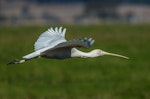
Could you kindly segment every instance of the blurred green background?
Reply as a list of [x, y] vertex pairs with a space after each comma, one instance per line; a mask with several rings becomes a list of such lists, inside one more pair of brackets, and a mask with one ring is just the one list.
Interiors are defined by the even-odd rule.
[[90, 58], [84, 59], [78, 58], [62, 60], [47, 59], [41, 58], [32, 60], [22, 64], [16, 65], [11, 65], [7, 66], [6, 64], [13, 59], [20, 58], [25, 55], [33, 51], [33, 46], [38, 37], [42, 32], [46, 31], [49, 26], [26, 26], [10, 27], [4, 26], [0, 27], [0, 92], [0, 99], [72, 99], [136, 99], [150, 99], [150, 68], [149, 63], [150, 47], [148, 43], [150, 42], [150, 25], [133, 25], [114, 24], [110, 25], [102, 25], [76, 26], [77, 25], [67, 26], [69, 25], [62, 26], [67, 28], [66, 39], [72, 39], [80, 37], [90, 37], [96, 40], [92, 47], [88, 49], [84, 49], [80, 48], [80, 50], [85, 51], [89, 51], [94, 49], [99, 48], [106, 51], [121, 54], [130, 57], [130, 60], [120, 58], [111, 56], [106, 56], [95, 58]]

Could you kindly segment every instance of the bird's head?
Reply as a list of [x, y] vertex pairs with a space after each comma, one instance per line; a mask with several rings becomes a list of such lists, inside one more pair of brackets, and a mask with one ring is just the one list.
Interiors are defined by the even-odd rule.
[[93, 50], [90, 52], [91, 56], [95, 57], [102, 56], [104, 55], [104, 51], [103, 51], [99, 49], [94, 49], [96, 50]]
[[95, 57], [107, 55], [119, 57], [129, 59], [128, 57], [121, 55], [107, 52], [99, 49], [96, 49], [90, 52], [92, 57]]

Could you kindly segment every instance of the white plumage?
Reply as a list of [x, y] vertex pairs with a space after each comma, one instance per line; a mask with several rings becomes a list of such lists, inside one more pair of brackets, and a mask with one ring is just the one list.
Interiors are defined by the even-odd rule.
[[80, 38], [72, 40], [67, 41], [65, 38], [66, 28], [62, 29], [62, 27], [58, 28], [57, 26], [54, 30], [52, 27], [48, 29], [48, 30], [41, 34], [37, 40], [34, 45], [34, 50], [36, 50], [32, 53], [25, 55], [22, 60], [15, 59], [7, 64], [17, 64], [22, 63], [33, 58], [39, 57], [50, 58], [61, 59], [77, 57], [84, 58], [91, 57], [91, 58], [105, 55], [109, 55], [116, 56], [128, 59], [128, 57], [117, 54], [110, 53], [103, 51], [99, 49], [94, 50], [86, 53], [87, 52], [83, 52], [75, 48], [78, 47], [82, 47], [89, 48], [94, 42], [95, 41], [91, 38]]

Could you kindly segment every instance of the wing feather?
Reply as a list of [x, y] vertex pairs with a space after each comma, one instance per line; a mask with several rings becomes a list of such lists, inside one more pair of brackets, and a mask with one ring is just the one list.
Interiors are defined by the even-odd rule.
[[62, 33], [62, 27], [59, 28], [59, 33]]
[[55, 27], [55, 32], [58, 33], [60, 33], [58, 31], [58, 27]]
[[66, 27], [65, 29], [63, 29], [62, 33], [64, 37], [66, 32]]

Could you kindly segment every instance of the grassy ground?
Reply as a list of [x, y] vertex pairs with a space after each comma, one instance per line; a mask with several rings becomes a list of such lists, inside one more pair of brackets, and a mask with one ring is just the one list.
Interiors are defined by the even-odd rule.
[[0, 27], [0, 99], [150, 99], [150, 44], [150, 25], [99, 25], [95, 26], [66, 26], [67, 28], [66, 38], [71, 39], [79, 37], [91, 37], [95, 39], [94, 45], [89, 49], [80, 49], [83, 51], [89, 51], [95, 48], [99, 48], [103, 50], [120, 54], [125, 55], [132, 59], [128, 60], [110, 56], [106, 56], [97, 58], [81, 59], [79, 58], [63, 60], [36, 59], [34, 59], [23, 64], [7, 66], [6, 64], [11, 60], [16, 58], [20, 58], [24, 55], [29, 53], [33, 51], [33, 47], [34, 43], [40, 34], [48, 28], [47, 26], [43, 27]]

